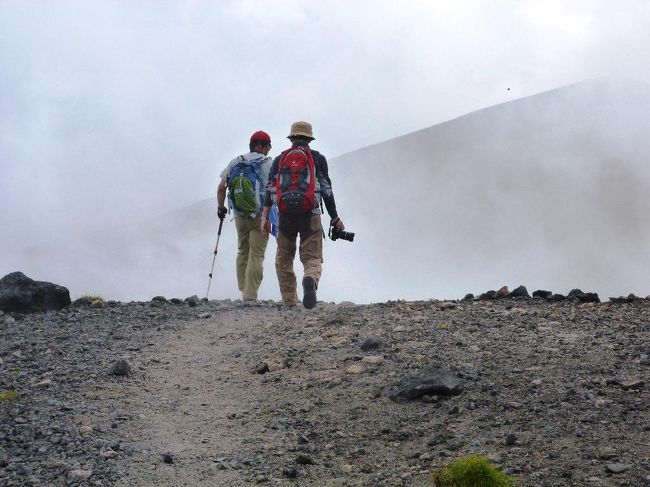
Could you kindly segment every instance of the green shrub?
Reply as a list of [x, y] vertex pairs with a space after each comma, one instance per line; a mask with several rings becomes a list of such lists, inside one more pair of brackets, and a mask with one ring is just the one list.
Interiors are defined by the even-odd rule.
[[0, 391], [0, 402], [6, 401], [15, 400], [18, 398], [18, 393], [14, 390], [10, 390], [6, 391]]
[[79, 300], [90, 302], [100, 301], [104, 302], [105, 300], [102, 296], [96, 295], [84, 295], [79, 298]]
[[462, 459], [457, 460], [447, 465], [440, 471], [433, 474], [434, 485], [438, 487], [513, 487], [515, 483], [514, 479], [499, 470], [485, 457], [473, 455]]

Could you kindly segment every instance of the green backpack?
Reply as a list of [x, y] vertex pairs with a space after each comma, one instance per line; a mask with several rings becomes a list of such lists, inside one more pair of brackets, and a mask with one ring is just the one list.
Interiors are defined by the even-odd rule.
[[253, 218], [257, 216], [262, 207], [262, 199], [264, 195], [265, 189], [260, 173], [261, 163], [264, 158], [261, 158], [246, 162], [243, 156], [239, 156], [239, 161], [232, 169], [228, 177], [229, 200], [233, 209], [239, 213]]

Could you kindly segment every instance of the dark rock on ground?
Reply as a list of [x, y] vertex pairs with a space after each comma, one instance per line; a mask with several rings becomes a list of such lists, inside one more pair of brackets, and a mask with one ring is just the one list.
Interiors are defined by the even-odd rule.
[[597, 293], [586, 293], [578, 289], [572, 289], [568, 294], [567, 298], [571, 299], [575, 299], [583, 303], [599, 303], [600, 301]]
[[537, 290], [533, 292], [533, 297], [541, 298], [545, 299], [549, 299], [554, 294], [550, 291], [544, 290]]
[[7, 312], [11, 312], [28, 313], [59, 310], [71, 303], [70, 295], [67, 288], [49, 282], [35, 281], [20, 272], [14, 272], [3, 277], [0, 281], [0, 310]]
[[122, 359], [113, 364], [109, 371], [109, 375], [120, 376], [127, 376], [131, 375], [132, 371], [130, 366], [127, 361]]
[[86, 296], [81, 296], [83, 297], [78, 298], [72, 302], [72, 305], [76, 307], [90, 307], [92, 304], [92, 299]]
[[364, 339], [359, 346], [360, 346], [361, 350], [366, 351], [380, 350], [388, 347], [385, 341], [378, 337], [373, 336], [369, 336]]
[[507, 297], [510, 298], [530, 298], [530, 296], [525, 286], [521, 285], [509, 293]]
[[489, 290], [479, 296], [479, 300], [494, 300], [498, 299], [498, 294], [496, 290]]
[[302, 454], [298, 455], [296, 459], [296, 463], [300, 465], [313, 465], [314, 463], [313, 459], [309, 456], [307, 455]]
[[193, 295], [193, 296], [186, 298], [185, 301], [190, 307], [195, 307], [202, 302], [201, 301], [196, 295]]
[[582, 290], [578, 288], [574, 288], [568, 293], [567, 298], [577, 298], [582, 295], [584, 294]]
[[462, 391], [462, 384], [459, 378], [453, 374], [447, 369], [436, 366], [432, 366], [416, 376], [408, 377], [401, 382], [389, 396], [393, 399], [402, 399], [411, 400], [419, 398], [426, 395], [436, 395], [451, 396], [460, 394]]

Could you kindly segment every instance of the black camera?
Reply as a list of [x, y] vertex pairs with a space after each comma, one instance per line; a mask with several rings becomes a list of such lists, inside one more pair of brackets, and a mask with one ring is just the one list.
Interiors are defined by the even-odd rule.
[[329, 230], [329, 236], [331, 240], [336, 241], [337, 239], [341, 239], [346, 240], [352, 242], [356, 234], [352, 232], [347, 232], [339, 229], [331, 222]]

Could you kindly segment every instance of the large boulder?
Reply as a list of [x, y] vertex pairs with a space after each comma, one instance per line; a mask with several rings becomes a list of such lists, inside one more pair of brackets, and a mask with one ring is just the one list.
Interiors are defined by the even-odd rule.
[[416, 399], [426, 395], [451, 396], [457, 395], [461, 393], [463, 389], [461, 380], [449, 370], [443, 367], [433, 365], [416, 375], [403, 379], [390, 394], [390, 397], [395, 400], [403, 399], [408, 400]]
[[69, 291], [67, 288], [48, 282], [34, 281], [20, 272], [13, 272], [0, 279], [0, 310], [8, 312], [30, 313], [54, 310], [58, 310], [70, 304], [71, 302]]

